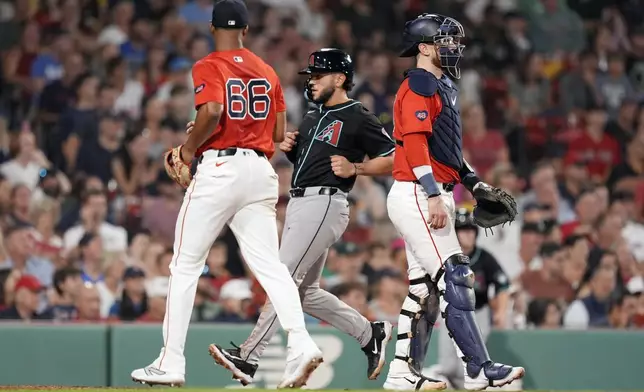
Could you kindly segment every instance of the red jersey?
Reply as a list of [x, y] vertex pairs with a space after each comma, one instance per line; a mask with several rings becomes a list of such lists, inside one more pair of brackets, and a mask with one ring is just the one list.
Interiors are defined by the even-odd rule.
[[193, 66], [192, 73], [195, 96], [195, 108], [210, 101], [224, 105], [224, 111], [217, 127], [212, 134], [196, 152], [197, 157], [209, 149], [224, 149], [234, 147], [253, 149], [263, 152], [270, 158], [274, 152], [273, 134], [277, 113], [286, 111], [285, 101], [279, 80], [273, 68], [249, 50], [244, 48], [230, 51], [214, 52], [200, 60]]
[[570, 143], [569, 150], [569, 154], [574, 154], [581, 159], [586, 161], [589, 174], [593, 177], [606, 179], [612, 168], [621, 162], [621, 152], [620, 147], [616, 140], [611, 136], [604, 133], [601, 140], [597, 142], [590, 137], [585, 131], [584, 133]]
[[[430, 97], [421, 96], [410, 90], [409, 79], [404, 79], [396, 95], [393, 111], [394, 121], [394, 127], [393, 136], [396, 141], [402, 141], [405, 135], [417, 133], [429, 137], [432, 132], [432, 125], [442, 110], [442, 102], [438, 92]], [[408, 160], [406, 149], [397, 143], [394, 158], [393, 178], [398, 181], [413, 181], [417, 179]], [[430, 153], [430, 160], [434, 177], [438, 183], [458, 183], [460, 178], [457, 171], [435, 160]]]

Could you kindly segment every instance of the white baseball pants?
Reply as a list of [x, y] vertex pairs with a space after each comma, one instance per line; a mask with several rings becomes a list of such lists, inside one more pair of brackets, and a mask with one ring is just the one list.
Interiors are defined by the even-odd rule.
[[219, 157], [216, 150], [207, 150], [186, 193], [176, 223], [174, 248], [163, 329], [164, 347], [153, 365], [166, 372], [185, 375], [184, 348], [199, 277], [203, 270], [208, 251], [226, 223], [230, 226], [238, 242], [245, 261], [266, 292], [284, 329], [290, 332], [289, 338], [302, 337], [310, 339], [304, 325], [304, 318], [297, 288], [285, 265], [280, 262], [278, 254], [278, 237], [275, 206], [278, 198], [278, 177], [268, 160], [250, 149], [237, 149], [236, 155]]

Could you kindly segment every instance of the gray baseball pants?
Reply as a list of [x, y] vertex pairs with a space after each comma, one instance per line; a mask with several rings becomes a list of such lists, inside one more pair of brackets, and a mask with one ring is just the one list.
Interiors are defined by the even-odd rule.
[[[280, 250], [280, 260], [287, 266], [298, 288], [304, 312], [325, 322], [353, 337], [364, 347], [370, 341], [372, 333], [370, 322], [358, 312], [330, 293], [320, 288], [319, 283], [329, 249], [342, 236], [349, 222], [349, 206], [346, 193], [339, 191], [333, 195], [319, 195], [321, 187], [308, 187], [303, 197], [293, 198], [288, 202]], [[255, 365], [280, 325], [271, 302], [267, 300], [258, 321], [248, 339], [240, 346], [242, 358]]]

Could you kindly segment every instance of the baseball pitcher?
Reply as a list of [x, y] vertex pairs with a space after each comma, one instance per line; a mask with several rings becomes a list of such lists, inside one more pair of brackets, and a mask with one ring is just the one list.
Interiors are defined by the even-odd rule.
[[[132, 371], [132, 379], [144, 384], [183, 385], [185, 378], [184, 347], [198, 281], [209, 249], [225, 224], [229, 225], [239, 243], [245, 261], [268, 295], [281, 325], [288, 333], [288, 349], [286, 369], [279, 387], [301, 387], [322, 360], [322, 354], [305, 329], [304, 318], [297, 288], [286, 266], [279, 260], [275, 205], [278, 197], [278, 178], [269, 160], [274, 151], [274, 141], [283, 141], [286, 122], [284, 98], [278, 78], [273, 69], [241, 44], [247, 32], [248, 12], [243, 0], [220, 0], [214, 4], [211, 26], [216, 50], [195, 64], [192, 71], [197, 112], [194, 126], [186, 143], [170, 151], [165, 158], [166, 172], [187, 190], [176, 224], [174, 249], [163, 329], [163, 347], [159, 356], [149, 366]], [[193, 179], [190, 168], [194, 156], [200, 161]]]
[[524, 369], [493, 362], [489, 356], [475, 319], [474, 278], [469, 259], [461, 250], [454, 228], [454, 201], [452, 191], [456, 183], [461, 182], [474, 196], [477, 202], [473, 218], [477, 224], [486, 228], [514, 220], [516, 213], [516, 202], [504, 192], [480, 181], [462, 156], [462, 139], [457, 87], [445, 73], [455, 79], [460, 77], [459, 63], [464, 46], [459, 43], [464, 36], [463, 26], [455, 19], [435, 14], [424, 14], [406, 23], [403, 36], [406, 47], [400, 57], [416, 57], [416, 68], [407, 71], [395, 98], [394, 109], [394, 136], [396, 147], [393, 175], [395, 181], [388, 195], [387, 205], [390, 219], [405, 241], [408, 263], [409, 293], [403, 304], [399, 319], [395, 359], [391, 363], [384, 387], [388, 389], [444, 389], [445, 383], [423, 377], [421, 372], [433, 326], [440, 311], [464, 367], [465, 378], [464, 387], [469, 390], [482, 390], [490, 386], [501, 386], [523, 376]]
[[[319, 282], [329, 249], [344, 233], [349, 221], [349, 206], [347, 195], [353, 187], [357, 175], [379, 175], [391, 173], [395, 144], [375, 116], [364, 108], [360, 102], [348, 98], [347, 93], [353, 86], [353, 63], [349, 55], [337, 49], [323, 49], [310, 55], [308, 67], [299, 73], [309, 75], [306, 85], [308, 98], [320, 106], [306, 114], [296, 132], [288, 132], [280, 147], [295, 166], [280, 251], [281, 261], [286, 264], [300, 291], [304, 311], [350, 335], [358, 341], [367, 357], [367, 374], [369, 379], [376, 379], [384, 366], [386, 346], [391, 337], [392, 325], [388, 322], [369, 322], [366, 318], [333, 295], [320, 288]], [[214, 359], [233, 373], [233, 377], [245, 385], [252, 382], [261, 356], [278, 327], [272, 300], [267, 302], [251, 335], [240, 347], [226, 349], [212, 344], [210, 351]], [[370, 159], [363, 163], [366, 154]]]

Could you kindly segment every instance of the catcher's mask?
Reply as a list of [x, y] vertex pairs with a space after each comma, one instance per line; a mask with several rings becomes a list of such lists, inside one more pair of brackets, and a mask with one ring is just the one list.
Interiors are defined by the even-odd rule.
[[461, 75], [459, 64], [462, 57], [465, 46], [460, 43], [465, 36], [463, 26], [456, 19], [436, 14], [429, 14], [425, 13], [420, 15], [416, 19], [406, 22], [403, 33], [404, 50], [400, 53], [400, 57], [412, 57], [418, 55], [419, 52], [418, 45], [422, 43], [433, 44], [436, 48], [442, 69], [455, 79], [460, 79]]
[[346, 79], [342, 87], [347, 92], [351, 91], [353, 87], [354, 67], [353, 62], [350, 55], [340, 49], [330, 48], [324, 48], [310, 54], [307, 67], [297, 73], [301, 75], [309, 75], [305, 85], [305, 94], [308, 100], [313, 101], [311, 86], [311, 79], [310, 75], [315, 74], [320, 74], [341, 73], [345, 75]]

